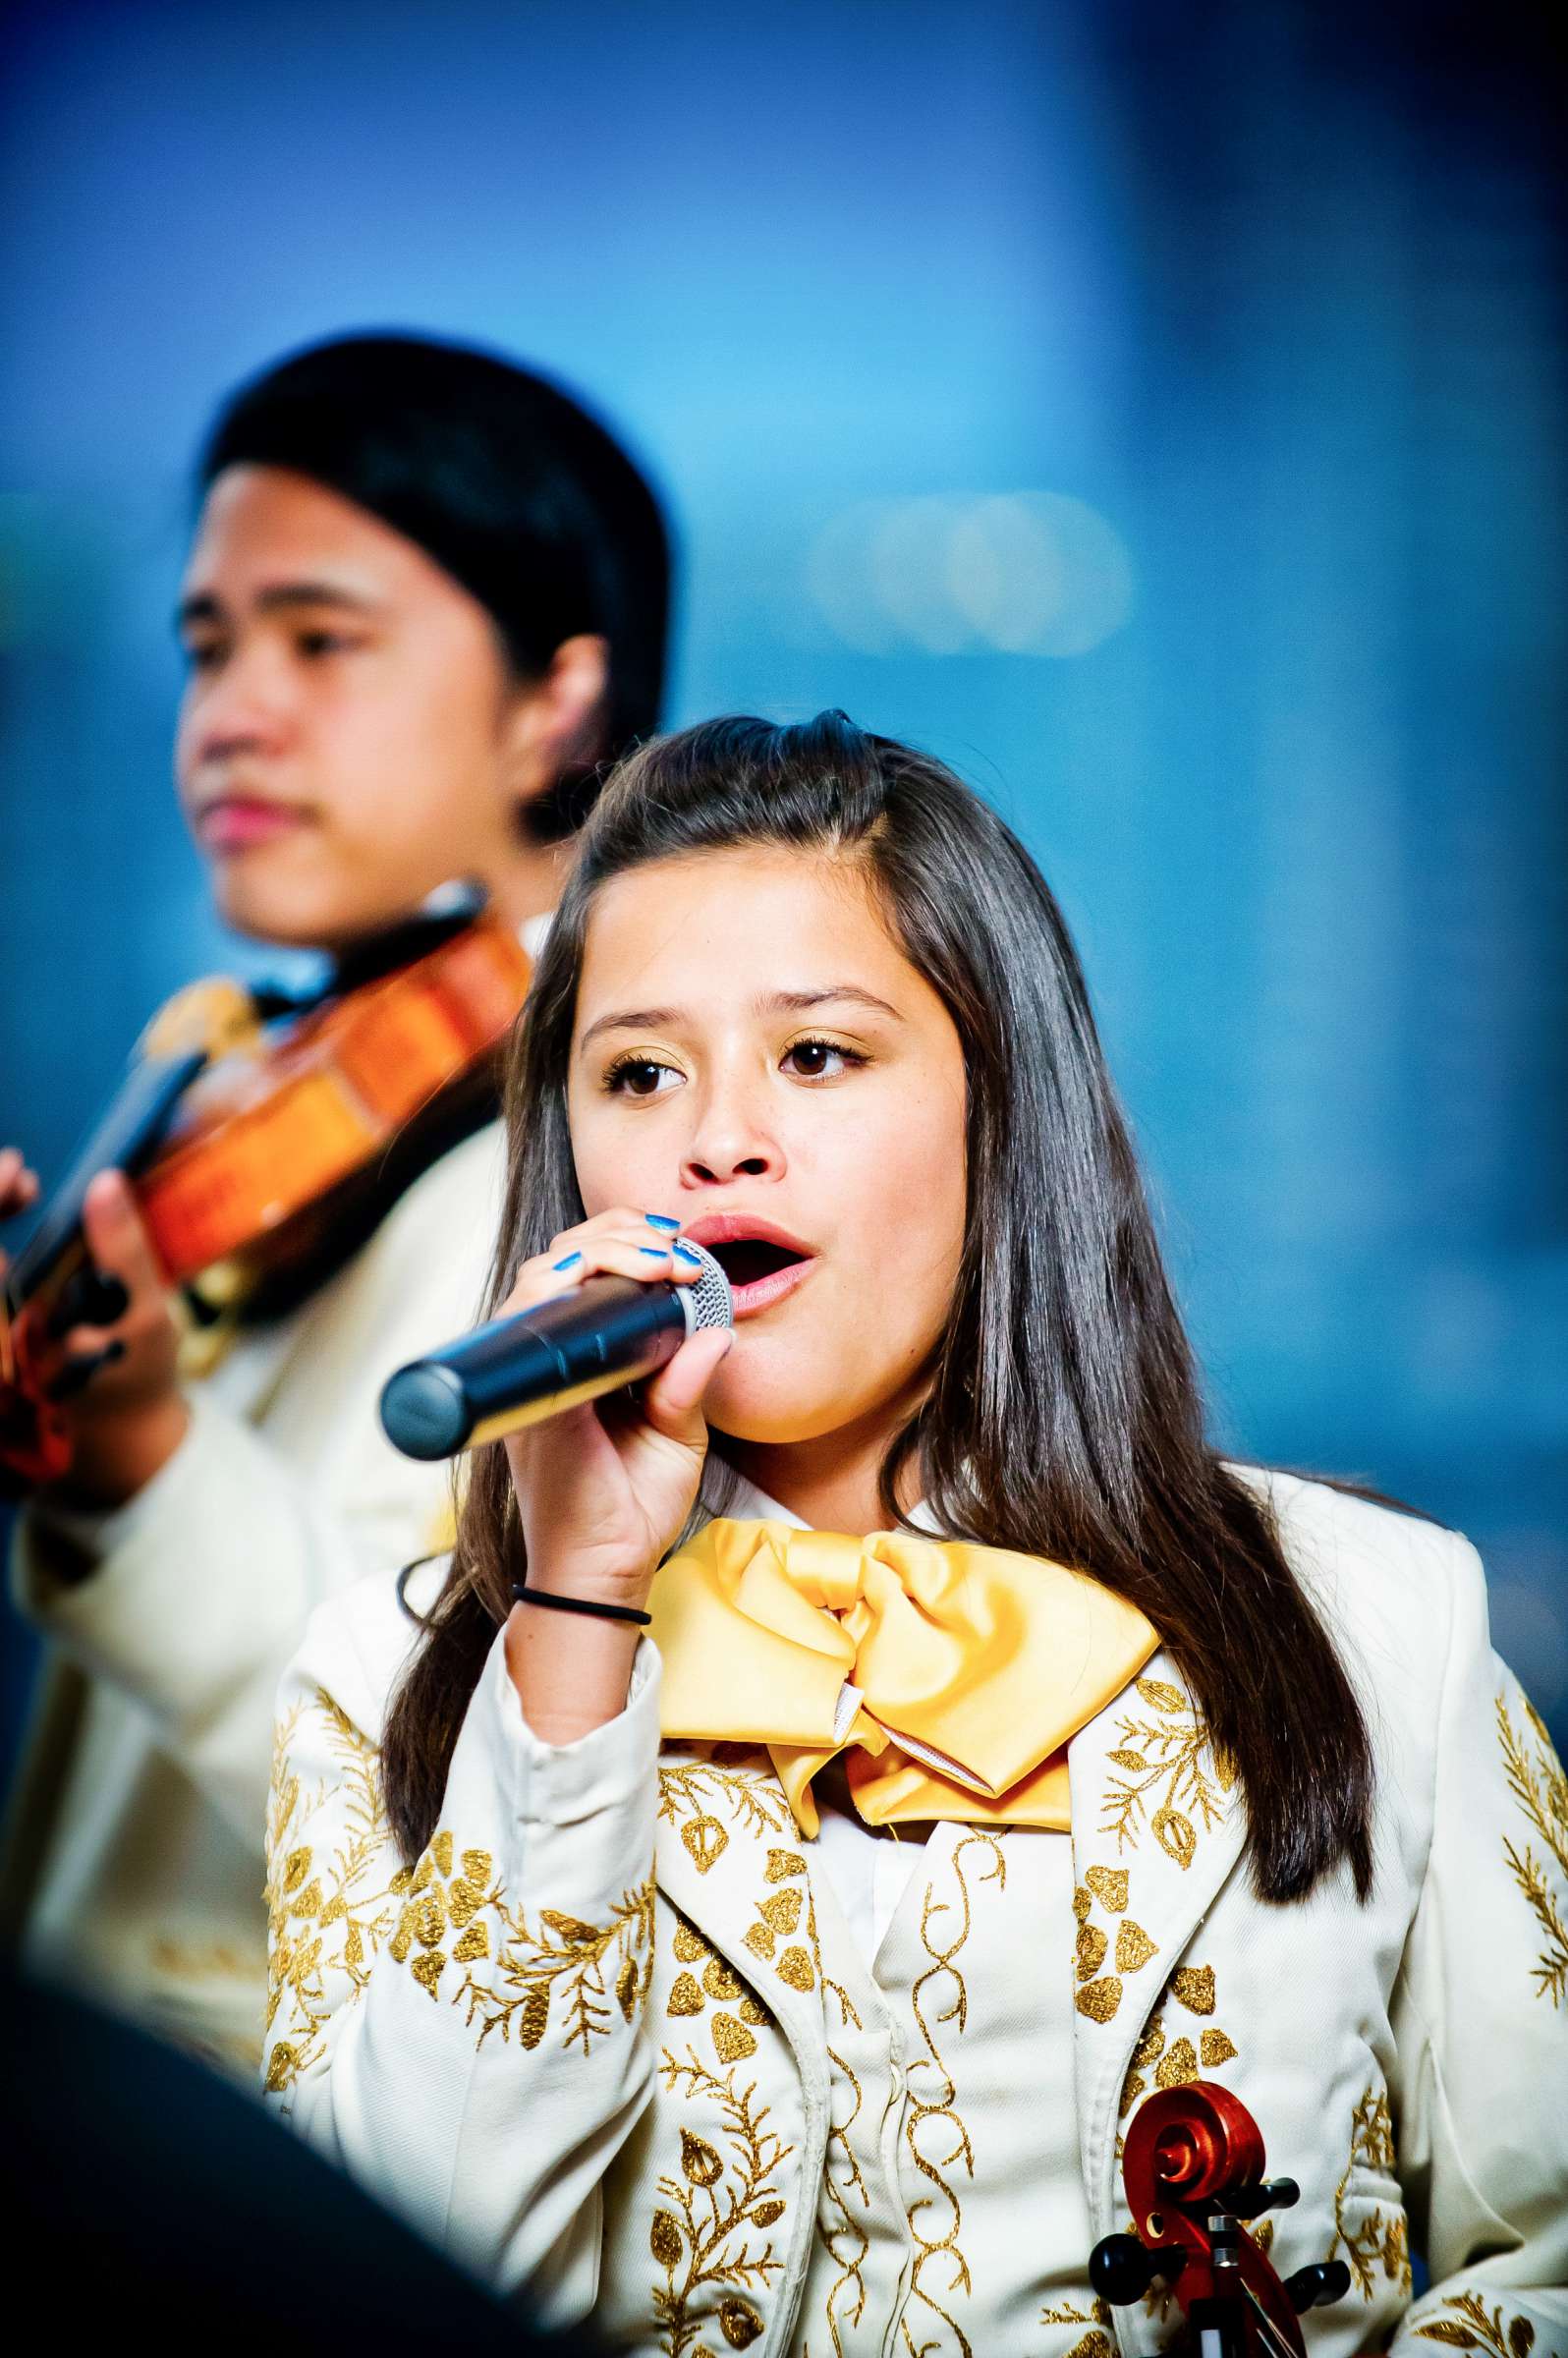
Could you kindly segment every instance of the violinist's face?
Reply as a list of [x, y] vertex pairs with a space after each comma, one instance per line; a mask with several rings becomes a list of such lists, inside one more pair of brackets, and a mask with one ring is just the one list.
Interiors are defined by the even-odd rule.
[[405, 915], [435, 887], [454, 876], [493, 877], [516, 853], [515, 808], [528, 697], [514, 682], [488, 612], [416, 545], [370, 514], [309, 479], [282, 470], [245, 465], [219, 476], [205, 502], [184, 583], [180, 624], [190, 665], [176, 747], [181, 800], [198, 846], [209, 861], [220, 913], [243, 931], [271, 941], [333, 946]]
[[858, 868], [830, 857], [750, 847], [657, 863], [613, 879], [595, 898], [577, 1008], [569, 1098], [580, 1192], [589, 1214], [621, 1205], [673, 1216], [725, 1262], [736, 1289], [736, 1340], [703, 1398], [709, 1423], [740, 1440], [769, 1446], [857, 1431], [872, 1438], [908, 1413], [947, 1316], [959, 1265], [966, 1216], [966, 1080], [961, 1042], [941, 998], [905, 956]]

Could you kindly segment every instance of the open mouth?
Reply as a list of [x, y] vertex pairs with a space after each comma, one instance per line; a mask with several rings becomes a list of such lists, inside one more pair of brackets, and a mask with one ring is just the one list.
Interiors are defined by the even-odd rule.
[[761, 1238], [748, 1237], [713, 1245], [707, 1249], [724, 1269], [733, 1289], [739, 1291], [805, 1261], [808, 1257], [792, 1249]]
[[702, 1244], [723, 1268], [731, 1286], [736, 1319], [756, 1314], [782, 1298], [810, 1274], [816, 1256], [779, 1233], [762, 1234], [752, 1231], [742, 1216], [732, 1213], [716, 1215], [694, 1224], [691, 1232], [696, 1242]]

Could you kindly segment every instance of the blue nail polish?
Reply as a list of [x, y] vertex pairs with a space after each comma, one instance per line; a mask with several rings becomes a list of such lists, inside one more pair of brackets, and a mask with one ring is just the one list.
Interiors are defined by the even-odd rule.
[[553, 1268], [558, 1271], [572, 1267], [582, 1260], [582, 1255], [580, 1251], [573, 1251], [552, 1264]]
[[674, 1232], [679, 1229], [680, 1223], [676, 1218], [658, 1213], [648, 1212], [644, 1215], [648, 1224], [659, 1230]]
[[669, 1248], [665, 1247], [644, 1246], [638, 1248], [642, 1254], [665, 1261], [668, 1257]]
[[673, 1248], [676, 1255], [682, 1259], [697, 1265], [700, 1265], [700, 1255], [684, 1242], [678, 1241]]

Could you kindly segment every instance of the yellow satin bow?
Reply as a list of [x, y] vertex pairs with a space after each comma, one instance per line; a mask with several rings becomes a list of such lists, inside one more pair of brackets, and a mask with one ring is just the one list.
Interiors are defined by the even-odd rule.
[[665, 1736], [764, 1745], [804, 1834], [818, 1831], [811, 1781], [842, 1750], [852, 1798], [867, 1824], [938, 1819], [1068, 1828], [1067, 1741], [1144, 1667], [1159, 1642], [1144, 1614], [1085, 1576], [1034, 1556], [896, 1532], [857, 1539], [763, 1521], [714, 1520], [659, 1571], [650, 1602], [652, 1636], [663, 1658], [661, 1724]]

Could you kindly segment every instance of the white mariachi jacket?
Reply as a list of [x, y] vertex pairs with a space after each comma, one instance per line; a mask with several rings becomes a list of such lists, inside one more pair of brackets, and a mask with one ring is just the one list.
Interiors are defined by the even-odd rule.
[[50, 1643], [41, 1695], [12, 1798], [0, 1881], [0, 1936], [39, 1976], [73, 1985], [253, 2082], [267, 1979], [261, 1850], [277, 1688], [315, 1608], [382, 1566], [441, 1544], [451, 1526], [449, 1470], [401, 1458], [379, 1431], [376, 1392], [396, 1366], [471, 1323], [481, 1293], [505, 1157], [500, 1126], [491, 1124], [442, 1156], [413, 1184], [349, 1263], [287, 1319], [243, 1330], [215, 1371], [191, 1388], [193, 1425], [172, 1460], [128, 1506], [104, 1517], [23, 1515], [11, 1561], [16, 1604]]
[[[490, 2281], [666, 2358], [752, 2348], [759, 2357], [1104, 2358], [1155, 2348], [1177, 2330], [1174, 2305], [1106, 2310], [1089, 2292], [1086, 2260], [1047, 2255], [1052, 2297], [1031, 2306], [1052, 2189], [984, 2152], [1000, 2092], [1023, 2110], [1061, 2100], [1073, 2204], [1092, 2240], [1127, 2224], [1118, 2161], [1125, 2121], [1148, 2090], [1210, 2076], [1242, 2097], [1261, 2125], [1272, 2170], [1300, 2180], [1301, 2203], [1271, 2221], [1275, 2267], [1343, 2259], [1351, 2295], [1305, 2321], [1315, 2354], [1444, 2345], [1493, 2358], [1568, 2358], [1568, 1786], [1517, 1683], [1489, 1651], [1480, 1564], [1460, 1538], [1287, 1476], [1270, 1477], [1281, 1532], [1366, 1694], [1378, 1769], [1375, 1894], [1360, 1907], [1343, 1873], [1299, 1906], [1266, 1906], [1251, 1890], [1241, 1810], [1177, 1671], [1163, 1654], [1071, 1742], [1072, 1836], [1052, 1939], [1030, 1924], [1030, 1858], [1065, 1860], [1060, 1834], [937, 1827], [876, 1964], [905, 1982], [924, 2048], [904, 2074], [861, 2041], [865, 1974], [764, 1754], [657, 1744], [657, 1656], [644, 1643], [623, 1716], [573, 1747], [549, 1749], [526, 1728], [498, 1641], [466, 1715], [438, 1832], [412, 1871], [397, 1860], [381, 1804], [376, 1742], [411, 1634], [389, 1581], [367, 1582], [319, 1612], [284, 1689], [269, 1846], [273, 1941], [266, 2086], [300, 2131]], [[927, 2133], [909, 2170], [875, 2173], [910, 2130], [911, 2106]], [[1412, 2300], [1411, 2250], [1430, 2268], [1430, 2288]]]

